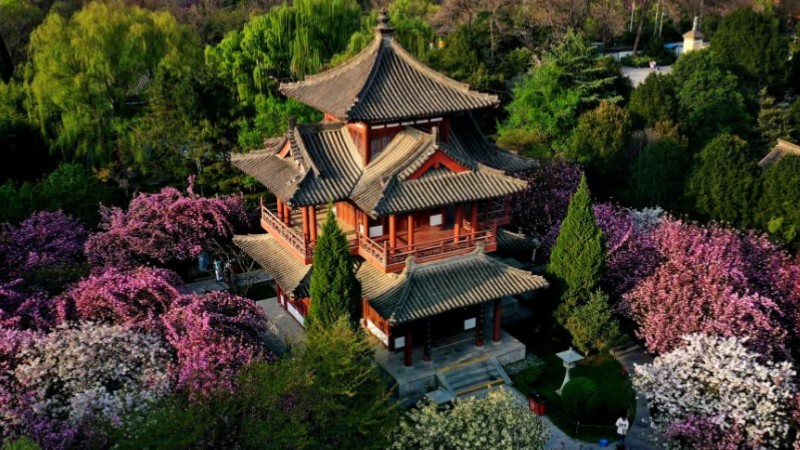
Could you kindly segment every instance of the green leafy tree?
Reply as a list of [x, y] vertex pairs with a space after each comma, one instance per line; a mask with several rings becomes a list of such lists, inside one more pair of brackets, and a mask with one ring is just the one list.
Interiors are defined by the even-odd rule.
[[0, 0], [0, 55], [6, 54], [11, 74], [27, 60], [27, 50], [30, 33], [44, 19], [44, 12], [36, 2], [27, 0]]
[[19, 181], [29, 181], [34, 180], [46, 172], [55, 168], [56, 164], [52, 157], [38, 127], [30, 121], [24, 107], [25, 96], [23, 86], [19, 83], [12, 79], [7, 83], [0, 81], [0, 147], [3, 151], [4, 161], [0, 170], [0, 181], [11, 179]]
[[565, 153], [566, 157], [576, 160], [585, 168], [587, 176], [592, 183], [596, 193], [608, 194], [624, 180], [626, 173], [626, 150], [631, 131], [631, 120], [629, 115], [623, 108], [603, 101], [596, 109], [586, 112], [580, 117], [577, 125], [572, 133], [571, 144]]
[[97, 166], [117, 162], [124, 156], [118, 154], [118, 142], [140, 114], [143, 93], [150, 82], [164, 71], [178, 77], [189, 76], [201, 62], [197, 37], [189, 27], [179, 25], [169, 12], [152, 12], [124, 5], [118, 1], [90, 3], [68, 19], [52, 12], [33, 33], [30, 45], [30, 64], [26, 73], [26, 88], [31, 100], [33, 117], [54, 145], [69, 157], [86, 158]]
[[680, 210], [684, 204], [683, 198], [688, 170], [691, 166], [692, 156], [686, 147], [673, 139], [666, 138], [657, 140], [646, 147], [639, 153], [633, 163], [628, 187], [625, 193], [626, 199], [637, 207], [647, 207], [660, 206], [669, 210]]
[[676, 81], [679, 111], [678, 120], [682, 133], [690, 137], [693, 146], [698, 148], [705, 145], [715, 136], [721, 133], [748, 131], [751, 120], [747, 113], [745, 98], [740, 87], [738, 78], [731, 72], [722, 68], [714, 62], [710, 51], [704, 50], [689, 53], [682, 56], [675, 65], [673, 75]]
[[724, 133], [711, 141], [696, 157], [689, 181], [689, 192], [694, 200], [695, 211], [699, 216], [714, 220], [728, 221], [737, 226], [753, 226], [753, 215], [759, 191], [759, 169], [747, 143], [739, 137]]
[[576, 90], [571, 90], [561, 83], [563, 70], [552, 63], [545, 63], [533, 69], [532, 75], [523, 79], [513, 90], [513, 98], [507, 107], [508, 119], [499, 126], [497, 141], [501, 146], [525, 153], [531, 156], [544, 156], [550, 154], [551, 146], [559, 146], [558, 142], [563, 141], [576, 124], [576, 116], [580, 101], [580, 93]]
[[41, 447], [31, 438], [24, 437], [14, 440], [10, 440], [3, 444], [2, 450], [41, 450]]
[[561, 295], [561, 301], [556, 310], [556, 319], [560, 324], [565, 325], [573, 310], [587, 300], [591, 291], [597, 287], [604, 269], [604, 243], [602, 231], [598, 228], [593, 210], [589, 191], [585, 176], [583, 176], [578, 187], [569, 204], [566, 217], [562, 223], [556, 242], [551, 253], [548, 272], [554, 280], [555, 287]]
[[607, 351], [617, 343], [622, 336], [618, 321], [614, 315], [609, 296], [600, 291], [591, 293], [586, 303], [577, 307], [567, 320], [566, 327], [572, 336], [574, 345], [586, 354], [592, 351], [602, 352]]
[[278, 449], [384, 449], [397, 421], [397, 411], [391, 403], [383, 381], [373, 359], [371, 345], [362, 331], [353, 329], [343, 317], [327, 328], [313, 327], [308, 330], [306, 345], [274, 362], [258, 362], [245, 369], [240, 375], [234, 392], [222, 392], [190, 400], [181, 396], [172, 398], [140, 413], [123, 418], [122, 425], [111, 430], [112, 440], [118, 449], [176, 450], [190, 448], [233, 448], [249, 450]]
[[783, 36], [778, 18], [771, 11], [757, 12], [750, 8], [740, 8], [723, 17], [711, 40], [711, 50], [715, 59], [722, 65], [729, 68], [740, 76], [752, 82], [755, 86], [776, 88], [782, 85], [786, 78], [789, 51], [787, 39]]
[[490, 390], [485, 398], [458, 399], [452, 408], [442, 411], [434, 404], [425, 404], [411, 410], [401, 423], [400, 429], [393, 438], [391, 450], [436, 449], [456, 449], [499, 448], [517, 450], [543, 450], [550, 436], [550, 432], [539, 417], [533, 414], [508, 391], [502, 388]]
[[329, 205], [326, 220], [315, 247], [310, 285], [311, 303], [309, 313], [309, 322], [324, 327], [332, 326], [339, 318], [344, 316], [352, 323], [356, 323], [360, 317], [361, 307], [361, 286], [355, 275], [354, 265], [349, 253], [349, 245], [346, 237], [339, 226], [331, 205]]
[[522, 79], [514, 89], [512, 100], [507, 107], [508, 119], [498, 126], [498, 141], [501, 145], [536, 156], [548, 155], [551, 147], [557, 150], [563, 150], [569, 147], [569, 137], [581, 114], [598, 106], [601, 102], [618, 103], [622, 101], [629, 85], [621, 75], [619, 66], [607, 58], [598, 58], [589, 42], [580, 34], [571, 30], [544, 56], [542, 64], [533, 68], [531, 74]]
[[773, 236], [796, 249], [800, 240], [800, 188], [800, 156], [792, 155], [786, 155], [771, 165], [763, 174], [763, 191], [758, 203], [757, 216], [758, 226], [767, 229]]
[[657, 122], [676, 121], [678, 107], [673, 77], [653, 72], [637, 87], [632, 91], [628, 108], [638, 126], [654, 127]]

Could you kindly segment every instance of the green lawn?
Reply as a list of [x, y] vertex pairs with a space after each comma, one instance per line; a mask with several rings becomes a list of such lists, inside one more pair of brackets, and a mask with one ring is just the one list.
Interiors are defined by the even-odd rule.
[[530, 368], [511, 377], [515, 387], [528, 397], [535, 390], [544, 396], [546, 403], [546, 414], [558, 427], [571, 436], [592, 443], [597, 443], [599, 439], [604, 438], [614, 443], [615, 435], [614, 424], [620, 413], [630, 408], [630, 420], [635, 416], [635, 394], [630, 384], [629, 378], [619, 363], [608, 353], [590, 356], [578, 363], [571, 373], [571, 378], [584, 377], [593, 381], [600, 387], [601, 409], [585, 423], [579, 425], [567, 417], [562, 406], [561, 397], [555, 393], [563, 381], [565, 370], [562, 362], [554, 353], [565, 350], [570, 345], [559, 340], [545, 340], [521, 328], [518, 330], [510, 329], [511, 334], [524, 342], [528, 347], [528, 351], [534, 354], [545, 362], [536, 372]]

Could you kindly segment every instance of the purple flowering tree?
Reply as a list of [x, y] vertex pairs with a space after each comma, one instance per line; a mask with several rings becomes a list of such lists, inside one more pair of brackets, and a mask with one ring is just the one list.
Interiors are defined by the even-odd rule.
[[266, 321], [263, 311], [251, 300], [222, 292], [215, 292], [202, 295], [185, 295], [175, 301], [164, 319], [166, 338], [177, 353], [177, 384], [179, 389], [187, 390], [194, 396], [207, 394], [220, 389], [232, 390], [234, 386], [234, 375], [240, 368], [257, 359], [268, 357], [263, 348], [263, 338], [266, 331]]
[[12, 279], [24, 279], [23, 285], [32, 288], [43, 288], [53, 291], [58, 291], [67, 283], [80, 277], [84, 269], [83, 247], [88, 235], [86, 228], [76, 219], [60, 211], [43, 211], [34, 213], [18, 225], [4, 225], [0, 234], [0, 260], [5, 268], [3, 275]]
[[593, 207], [598, 226], [602, 231], [605, 237], [606, 255], [606, 269], [601, 283], [603, 290], [611, 295], [615, 299], [620, 298], [622, 294], [630, 290], [638, 281], [651, 274], [661, 261], [653, 239], [653, 234], [661, 218], [661, 210], [653, 209], [638, 211], [620, 207], [610, 203], [600, 203]]
[[561, 160], [555, 160], [542, 163], [540, 167], [516, 174], [516, 176], [528, 182], [528, 188], [512, 197], [512, 224], [517, 227], [521, 227], [525, 233], [535, 237], [541, 242], [542, 257], [548, 255], [551, 247], [555, 242], [562, 221], [564, 220], [571, 197], [577, 189], [582, 173], [578, 164]]
[[15, 280], [9, 283], [0, 283], [0, 329], [37, 330], [46, 330], [63, 322], [67, 312], [61, 303], [57, 299], [53, 299], [41, 292], [25, 292], [18, 289], [23, 280]]
[[119, 268], [130, 268], [141, 264], [174, 262], [198, 256], [205, 248], [209, 248], [211, 239], [231, 236], [237, 224], [247, 222], [241, 197], [206, 198], [193, 194], [191, 182], [186, 194], [169, 187], [154, 194], [139, 193], [131, 202], [127, 211], [117, 208], [102, 208], [102, 232], [91, 235], [86, 243], [85, 251], [93, 267], [113, 266]]

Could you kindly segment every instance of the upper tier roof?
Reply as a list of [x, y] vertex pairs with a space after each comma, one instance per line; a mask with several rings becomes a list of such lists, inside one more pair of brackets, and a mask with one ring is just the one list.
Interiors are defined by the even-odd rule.
[[[505, 173], [532, 167], [536, 162], [493, 146], [483, 137], [470, 116], [452, 117], [448, 142], [441, 142], [436, 135], [407, 127], [395, 136], [391, 143], [365, 167], [344, 123], [309, 124], [292, 127], [285, 137], [269, 140], [263, 150], [232, 156], [233, 164], [262, 183], [279, 198], [294, 207], [324, 204], [329, 201], [352, 200], [366, 213], [374, 217], [425, 209], [462, 202], [501, 197], [525, 189], [525, 182]], [[419, 177], [411, 176], [434, 156], [439, 151], [465, 169], [458, 172], [446, 170], [429, 170]]]
[[361, 121], [376, 123], [417, 118], [438, 116], [455, 112], [472, 110], [498, 105], [498, 97], [470, 90], [468, 85], [460, 83], [434, 71], [420, 62], [393, 40], [391, 27], [386, 26], [384, 17], [373, 42], [360, 53], [348, 61], [330, 70], [308, 77], [304, 81], [280, 84], [280, 91], [286, 95], [345, 121]]

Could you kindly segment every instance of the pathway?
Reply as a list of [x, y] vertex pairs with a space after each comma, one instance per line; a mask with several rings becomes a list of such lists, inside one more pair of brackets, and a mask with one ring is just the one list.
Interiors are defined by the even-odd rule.
[[648, 68], [644, 68], [622, 67], [621, 70], [622, 74], [630, 79], [633, 87], [637, 87], [640, 84], [646, 79], [649, 74], [655, 72], [661, 74], [667, 74], [671, 72], [671, 66], [663, 66], [665, 67], [660, 67], [658, 71]]
[[[648, 403], [644, 395], [640, 395], [636, 393], [636, 416], [631, 425], [626, 441], [628, 450], [639, 450], [656, 449], [661, 447], [658, 443], [660, 439], [658, 434], [650, 425], [651, 422]], [[635, 369], [633, 364], [648, 364], [653, 362], [653, 357], [645, 353], [642, 348], [635, 344], [628, 344], [613, 349], [612, 353], [615, 357], [625, 368], [629, 374], [633, 374]]]

